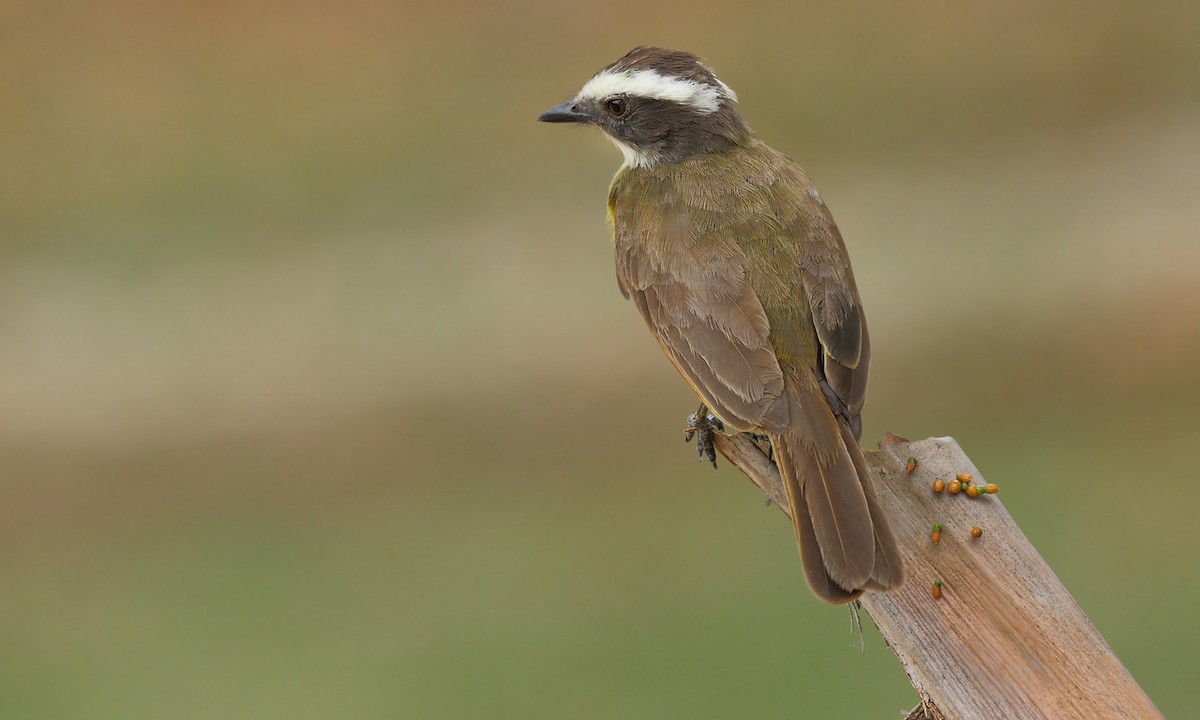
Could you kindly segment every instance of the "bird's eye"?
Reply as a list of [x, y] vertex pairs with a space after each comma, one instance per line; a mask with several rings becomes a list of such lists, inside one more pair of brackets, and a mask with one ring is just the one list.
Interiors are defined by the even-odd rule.
[[615, 117], [623, 117], [627, 112], [628, 106], [625, 100], [620, 98], [613, 98], [606, 101], [605, 105], [608, 112]]

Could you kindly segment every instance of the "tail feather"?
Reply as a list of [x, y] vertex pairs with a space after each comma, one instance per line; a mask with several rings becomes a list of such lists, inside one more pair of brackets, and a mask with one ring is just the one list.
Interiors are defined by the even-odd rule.
[[806, 579], [812, 591], [821, 599], [831, 604], [844, 604], [862, 595], [862, 589], [848, 590], [834, 580], [827, 571], [825, 563], [819, 550], [819, 546], [805, 502], [792, 502], [793, 521]]
[[814, 593], [829, 603], [846, 603], [866, 589], [889, 589], [898, 586], [903, 580], [903, 568], [896, 542], [871, 488], [866, 461], [849, 427], [835, 419], [818, 388], [790, 382], [788, 391], [792, 399], [789, 426], [771, 435], [775, 457], [788, 497], [795, 531], [807, 579]]
[[[874, 571], [875, 555], [869, 508], [849, 454], [843, 448], [829, 465], [824, 465], [813, 450], [792, 434], [772, 437], [776, 460], [788, 495], [799, 545], [806, 566], [811, 561], [807, 556], [814, 553], [823, 564], [829, 577], [844, 589], [853, 591], [862, 588]], [[810, 547], [809, 537], [816, 539], [816, 547]]]
[[871, 590], [890, 590], [898, 588], [902, 584], [904, 576], [903, 563], [899, 553], [898, 543], [880, 506], [869, 478], [869, 470], [864, 456], [853, 434], [853, 429], [840, 423], [843, 440], [848, 447], [864, 491], [870, 514], [875, 547], [875, 567], [865, 587]]

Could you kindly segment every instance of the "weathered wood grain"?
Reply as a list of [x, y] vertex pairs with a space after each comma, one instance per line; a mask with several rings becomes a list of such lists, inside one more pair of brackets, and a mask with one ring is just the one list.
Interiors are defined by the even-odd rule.
[[[905, 586], [894, 592], [864, 594], [862, 604], [899, 660], [922, 700], [932, 701], [928, 717], [961, 720], [1155, 718], [1162, 717], [1000, 502], [999, 495], [935, 494], [930, 486], [937, 477], [949, 482], [959, 473], [971, 473], [974, 485], [987, 482], [951, 437], [911, 442], [890, 435], [876, 452], [867, 452], [876, 491], [902, 547], [907, 572]], [[746, 435], [716, 436], [716, 448], [786, 513], [787, 505], [777, 472], [757, 441]], [[943, 524], [942, 540], [936, 546], [929, 537], [935, 522]], [[903, 467], [910, 456], [918, 458], [917, 468], [910, 476]], [[938, 578], [943, 582], [941, 599], [934, 599], [931, 588]], [[977, 525], [984, 533], [976, 540], [968, 532]]]

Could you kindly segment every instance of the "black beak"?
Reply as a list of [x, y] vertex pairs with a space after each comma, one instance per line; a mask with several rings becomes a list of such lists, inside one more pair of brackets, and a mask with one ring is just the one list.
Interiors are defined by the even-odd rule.
[[583, 123], [590, 122], [593, 118], [587, 113], [579, 110], [578, 105], [572, 100], [555, 106], [547, 110], [540, 115], [538, 120], [542, 122], [559, 123]]

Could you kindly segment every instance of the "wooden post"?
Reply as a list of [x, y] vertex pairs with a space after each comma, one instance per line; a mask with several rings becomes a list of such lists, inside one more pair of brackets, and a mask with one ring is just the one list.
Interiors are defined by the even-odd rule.
[[[876, 491], [900, 544], [906, 568], [906, 583], [898, 591], [865, 594], [860, 601], [903, 666], [922, 702], [909, 717], [962, 720], [1157, 718], [1161, 715], [995, 496], [935, 493], [931, 484], [939, 477], [948, 483], [961, 473], [969, 473], [977, 486], [987, 482], [951, 437], [912, 442], [889, 434], [878, 451], [866, 453]], [[715, 433], [716, 448], [786, 513], [788, 507], [777, 471], [758, 441], [745, 434], [729, 436]], [[930, 541], [935, 522], [944, 526], [939, 544]], [[918, 460], [914, 473], [904, 469], [909, 456]], [[942, 581], [940, 600], [933, 597], [934, 580]], [[979, 539], [969, 535], [974, 526], [983, 530]]]

